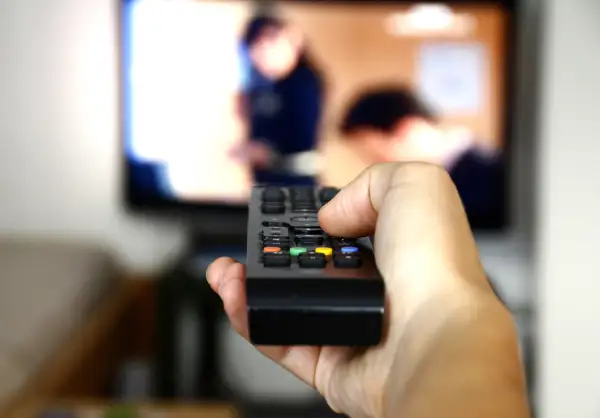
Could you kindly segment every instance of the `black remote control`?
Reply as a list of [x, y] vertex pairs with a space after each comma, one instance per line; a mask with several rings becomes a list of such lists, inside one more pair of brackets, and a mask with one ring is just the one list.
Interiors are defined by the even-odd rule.
[[370, 238], [353, 239], [328, 236], [320, 227], [317, 216], [318, 209], [336, 195], [338, 189], [305, 187], [255, 187], [252, 192], [249, 209], [247, 245], [246, 280], [249, 331], [251, 343], [262, 345], [372, 346], [380, 343], [383, 328], [385, 299], [384, 283], [376, 267]]

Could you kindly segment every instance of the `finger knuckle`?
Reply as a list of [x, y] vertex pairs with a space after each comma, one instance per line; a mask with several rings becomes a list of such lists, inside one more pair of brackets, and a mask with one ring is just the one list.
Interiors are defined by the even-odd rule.
[[418, 182], [416, 183], [436, 184], [442, 186], [449, 186], [453, 184], [448, 172], [442, 166], [424, 162], [409, 162], [405, 163], [398, 163], [394, 169], [393, 178], [393, 183]]
[[368, 167], [365, 171], [367, 173], [374, 173], [385, 172], [391, 170], [393, 170], [400, 165], [401, 165], [401, 163], [395, 162], [380, 162], [372, 165]]

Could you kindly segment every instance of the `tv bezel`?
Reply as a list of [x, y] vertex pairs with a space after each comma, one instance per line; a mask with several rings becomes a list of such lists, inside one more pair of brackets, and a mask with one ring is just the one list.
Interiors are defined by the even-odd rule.
[[[126, 78], [128, 51], [128, 17], [125, 11], [127, 5], [141, 0], [118, 0], [119, 82], [119, 111], [121, 123], [120, 130], [121, 185], [122, 197], [126, 209], [135, 214], [152, 214], [189, 217], [209, 223], [218, 222], [239, 226], [244, 225], [248, 212], [246, 204], [229, 204], [207, 200], [203, 201], [186, 201], [157, 196], [142, 199], [134, 190], [126, 149], [126, 140], [128, 133], [128, 84]], [[517, 85], [516, 62], [520, 46], [518, 28], [518, 0], [454, 0], [441, 2], [432, 0], [417, 1], [395, 0], [378, 0], [377, 3], [405, 5], [413, 5], [417, 3], [441, 3], [453, 6], [483, 6], [496, 5], [506, 11], [505, 34], [504, 44], [506, 49], [505, 69], [506, 75], [503, 92], [505, 103], [503, 107], [503, 130], [502, 130], [504, 169], [503, 187], [499, 191], [503, 196], [503, 204], [499, 211], [499, 215], [479, 219], [471, 222], [472, 230], [479, 231], [501, 232], [512, 227], [511, 209], [514, 203], [511, 193], [511, 169], [515, 115], [517, 95]], [[309, 3], [332, 3], [349, 4], [374, 3], [367, 0], [293, 0], [294, 2]]]

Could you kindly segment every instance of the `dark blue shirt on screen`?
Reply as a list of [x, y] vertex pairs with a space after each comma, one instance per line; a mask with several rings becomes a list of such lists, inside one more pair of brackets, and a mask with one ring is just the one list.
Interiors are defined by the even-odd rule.
[[504, 165], [502, 157], [498, 155], [491, 155], [476, 148], [472, 148], [463, 153], [449, 170], [450, 175], [455, 184], [460, 195], [466, 212], [472, 225], [500, 224], [503, 220], [505, 204], [504, 199]]
[[[322, 109], [322, 88], [321, 81], [311, 68], [304, 66], [299, 66], [288, 78], [275, 82], [269, 82], [264, 80], [256, 81], [252, 87], [247, 91], [249, 101], [250, 119], [250, 139], [264, 141], [283, 159], [302, 152], [313, 151], [316, 147], [320, 120]], [[258, 170], [254, 172], [256, 184], [297, 185], [313, 185], [315, 181], [314, 177], [296, 175], [278, 170]]]

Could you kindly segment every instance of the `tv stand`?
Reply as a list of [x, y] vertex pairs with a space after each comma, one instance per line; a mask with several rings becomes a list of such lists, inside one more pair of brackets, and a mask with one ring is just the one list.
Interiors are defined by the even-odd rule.
[[221, 351], [219, 347], [220, 335], [219, 324], [224, 315], [219, 297], [212, 292], [206, 280], [206, 271], [211, 262], [220, 257], [231, 257], [241, 261], [245, 259], [246, 226], [242, 229], [227, 228], [223, 230], [217, 226], [208, 228], [205, 222], [200, 227], [190, 228], [185, 249], [159, 280], [157, 295], [157, 336], [158, 354], [157, 358], [156, 395], [163, 399], [189, 398], [207, 400], [225, 400], [229, 398], [226, 388], [222, 381], [218, 368], [221, 363], [219, 356]]

